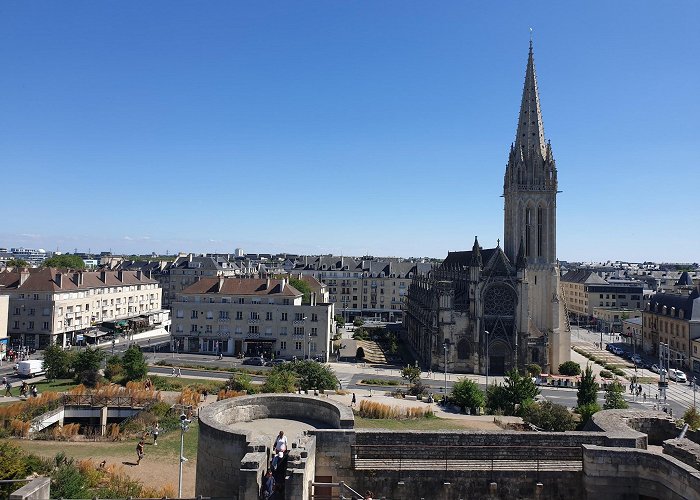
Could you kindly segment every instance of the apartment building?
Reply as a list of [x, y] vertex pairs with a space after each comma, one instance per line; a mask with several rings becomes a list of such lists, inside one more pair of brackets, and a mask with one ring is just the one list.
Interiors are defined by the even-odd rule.
[[41, 349], [53, 343], [65, 347], [76, 342], [78, 335], [98, 335], [96, 328], [104, 322], [124, 322], [133, 321], [154, 326], [167, 325], [169, 315], [161, 310], [162, 293], [158, 282], [140, 271], [69, 271], [53, 268], [29, 269], [0, 273], [0, 295], [9, 296], [8, 331], [11, 345]]
[[312, 276], [328, 286], [329, 301], [336, 304], [336, 312], [349, 321], [356, 317], [374, 318], [386, 321], [401, 321], [404, 313], [408, 289], [415, 274], [428, 272], [432, 267], [431, 263], [394, 259], [356, 259], [352, 257], [322, 256], [318, 257], [308, 257], [298, 261], [292, 273]]
[[643, 351], [658, 355], [660, 342], [669, 346], [671, 363], [682, 368], [691, 367], [692, 349], [693, 341], [700, 339], [700, 288], [688, 279], [684, 284], [682, 276], [674, 286], [675, 292], [654, 294], [643, 312], [642, 321]]
[[220, 276], [215, 278], [203, 277], [180, 292], [172, 304], [173, 318], [172, 338], [174, 350], [189, 352], [223, 353], [230, 355], [277, 357], [288, 359], [302, 359], [309, 357], [326, 360], [331, 350], [331, 338], [334, 326], [334, 304], [317, 302], [316, 294], [312, 293], [308, 304], [303, 304], [303, 294], [283, 279], [236, 278]]
[[633, 280], [605, 280], [594, 271], [586, 269], [568, 271], [561, 279], [561, 285], [569, 316], [572, 322], [593, 325], [598, 321], [595, 315], [596, 307], [600, 313], [607, 310], [643, 310], [643, 284]]

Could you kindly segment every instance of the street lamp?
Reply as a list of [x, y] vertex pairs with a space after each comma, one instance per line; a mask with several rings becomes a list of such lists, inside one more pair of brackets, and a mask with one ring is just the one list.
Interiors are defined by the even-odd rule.
[[182, 413], [180, 417], [181, 425], [180, 423], [181, 431], [180, 456], [179, 463], [178, 493], [178, 498], [182, 498], [182, 486], [183, 466], [183, 462], [188, 461], [184, 456], [184, 433], [188, 430], [191, 420], [187, 418], [187, 414]]
[[449, 346], [449, 342], [446, 338], [443, 343], [444, 353], [444, 390], [445, 398], [447, 395], [447, 353]]

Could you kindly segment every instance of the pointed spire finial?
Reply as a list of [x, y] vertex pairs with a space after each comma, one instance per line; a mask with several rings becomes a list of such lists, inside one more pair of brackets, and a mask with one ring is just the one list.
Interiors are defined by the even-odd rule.
[[472, 267], [483, 267], [483, 262], [482, 257], [480, 251], [480, 247], [478, 242], [478, 238], [475, 236], [474, 244], [472, 250], [471, 263]]
[[531, 27], [529, 28], [530, 34], [530, 50], [532, 50], [533, 46], [533, 28]]
[[525, 268], [527, 265], [527, 260], [525, 256], [524, 241], [524, 240], [521, 236], [518, 253], [517, 255], [516, 266], [518, 269]]

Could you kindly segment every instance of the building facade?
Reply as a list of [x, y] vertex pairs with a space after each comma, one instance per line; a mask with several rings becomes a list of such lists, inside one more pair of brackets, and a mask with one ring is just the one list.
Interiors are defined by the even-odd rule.
[[0, 360], [4, 360], [6, 358], [6, 354], [9, 350], [9, 339], [7, 333], [9, 306], [9, 297], [6, 295], [0, 295]]
[[555, 372], [559, 364], [570, 359], [570, 335], [561, 301], [558, 262], [556, 258], [556, 196], [558, 191], [557, 170], [550, 143], [545, 140], [531, 43], [528, 59], [515, 141], [511, 146], [504, 179], [504, 245], [483, 250], [476, 239], [471, 251], [450, 252], [440, 267], [431, 272], [415, 276], [409, 289], [407, 313], [404, 323], [408, 332], [408, 338], [423, 365], [450, 371], [501, 374], [512, 368], [538, 362], [545, 371]]
[[303, 304], [303, 294], [289, 284], [287, 279], [234, 278], [221, 276], [217, 278], [202, 278], [179, 293], [172, 305], [173, 319], [172, 337], [174, 349], [187, 352], [221, 353], [231, 355], [278, 357], [286, 359], [303, 359], [309, 357], [326, 360], [330, 352], [332, 334], [334, 326], [334, 304], [316, 302], [316, 295], [312, 293], [308, 304]]
[[9, 296], [8, 331], [12, 345], [40, 349], [54, 343], [64, 347], [75, 343], [78, 335], [89, 334], [91, 329], [99, 327], [102, 323], [135, 320], [155, 326], [168, 322], [168, 315], [161, 310], [161, 289], [157, 282], [141, 272], [117, 271], [69, 271], [52, 268], [43, 268], [35, 270], [22, 270], [0, 273], [0, 294]]

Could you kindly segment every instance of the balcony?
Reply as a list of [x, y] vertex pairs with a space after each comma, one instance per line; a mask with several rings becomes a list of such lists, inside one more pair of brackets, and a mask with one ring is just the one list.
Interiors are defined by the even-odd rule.
[[258, 319], [249, 319], [248, 322], [249, 325], [256, 325], [260, 324], [260, 320]]
[[230, 318], [219, 318], [218, 321], [220, 323], [228, 323], [230, 322]]

